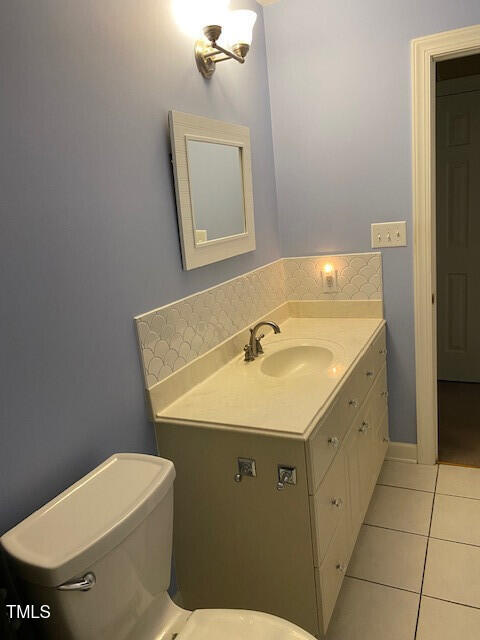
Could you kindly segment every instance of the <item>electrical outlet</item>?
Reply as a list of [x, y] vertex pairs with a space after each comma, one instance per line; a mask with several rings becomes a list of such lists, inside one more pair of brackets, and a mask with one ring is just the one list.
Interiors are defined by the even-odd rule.
[[338, 272], [329, 262], [323, 266], [322, 272], [323, 292], [326, 293], [334, 293], [338, 292]]
[[377, 223], [371, 224], [371, 244], [372, 248], [389, 247], [394, 247], [407, 246], [406, 235], [406, 221], [400, 221], [398, 222]]

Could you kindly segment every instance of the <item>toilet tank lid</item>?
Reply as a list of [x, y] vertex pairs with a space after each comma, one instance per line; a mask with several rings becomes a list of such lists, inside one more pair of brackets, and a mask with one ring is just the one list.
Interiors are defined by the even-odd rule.
[[27, 581], [46, 586], [57, 586], [79, 575], [116, 546], [147, 517], [172, 487], [175, 475], [173, 462], [159, 457], [141, 454], [119, 453], [113, 455], [77, 482], [8, 532], [0, 539], [2, 546], [14, 562], [17, 572]]

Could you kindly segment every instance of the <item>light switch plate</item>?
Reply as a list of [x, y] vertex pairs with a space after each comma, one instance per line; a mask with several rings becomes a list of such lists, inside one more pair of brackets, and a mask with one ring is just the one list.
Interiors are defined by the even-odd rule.
[[371, 244], [372, 248], [407, 246], [406, 235], [406, 221], [400, 221], [396, 222], [376, 223], [371, 225]]

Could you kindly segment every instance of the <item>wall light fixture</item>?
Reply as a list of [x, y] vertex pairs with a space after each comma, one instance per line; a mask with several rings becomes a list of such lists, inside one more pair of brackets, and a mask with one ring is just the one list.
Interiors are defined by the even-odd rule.
[[326, 263], [323, 268], [322, 272], [323, 288], [323, 293], [333, 293], [338, 291], [338, 276], [337, 271], [331, 263]]
[[249, 10], [229, 10], [230, 0], [173, 0], [173, 10], [177, 23], [184, 32], [195, 37], [195, 58], [198, 69], [203, 76], [207, 78], [212, 76], [216, 68], [216, 63], [228, 60], [234, 60], [243, 64], [252, 42], [253, 28], [257, 18], [256, 12]]

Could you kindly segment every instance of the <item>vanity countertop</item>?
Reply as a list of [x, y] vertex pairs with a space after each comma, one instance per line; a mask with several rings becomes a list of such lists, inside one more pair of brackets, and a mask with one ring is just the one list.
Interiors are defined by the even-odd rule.
[[[252, 362], [244, 362], [243, 355], [238, 356], [168, 406], [155, 417], [157, 422], [179, 422], [216, 424], [225, 427], [234, 427], [279, 433], [305, 438], [327, 409], [333, 396], [345, 380], [349, 372], [386, 322], [379, 318], [290, 318], [281, 323], [281, 334], [275, 335], [267, 328], [268, 334], [262, 342], [265, 353]], [[286, 347], [306, 344], [325, 347], [334, 355], [325, 370], [319, 373], [305, 373], [301, 371], [282, 377], [267, 375], [262, 370], [262, 365], [268, 357]]]

